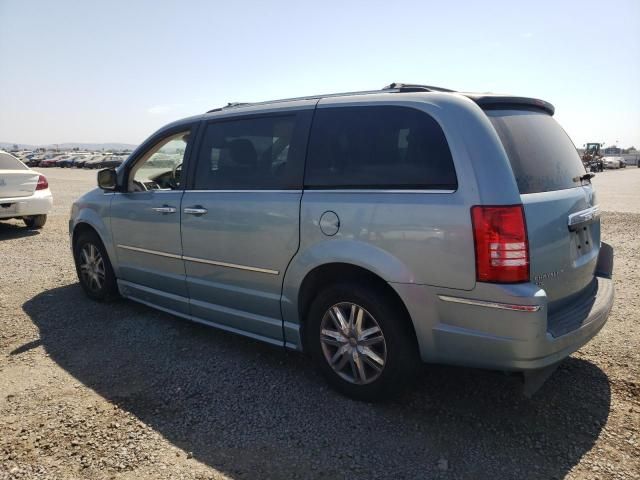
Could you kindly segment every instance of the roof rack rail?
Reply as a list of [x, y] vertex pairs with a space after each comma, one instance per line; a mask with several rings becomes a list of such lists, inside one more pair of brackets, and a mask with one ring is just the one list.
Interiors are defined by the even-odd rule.
[[222, 109], [238, 107], [243, 106], [250, 105], [250, 103], [246, 102], [229, 102], [226, 106], [222, 107]]
[[411, 84], [399, 83], [395, 82], [383, 87], [382, 91], [383, 90], [392, 90], [402, 92], [418, 92], [422, 91], [429, 92], [456, 92], [453, 90], [441, 87], [432, 86], [416, 84]]
[[239, 107], [244, 106], [251, 105], [251, 103], [243, 102], [228, 102], [227, 105], [226, 105], [222, 107], [218, 107], [207, 111], [206, 113], [209, 113], [221, 111], [230, 108]]
[[392, 83], [379, 90], [375, 90], [355, 91], [338, 93], [315, 95], [280, 99], [258, 102], [230, 102], [225, 106], [212, 109], [205, 113], [210, 113], [237, 107], [262, 105], [276, 103], [295, 101], [314, 100], [323, 98], [344, 96], [386, 93], [429, 92], [454, 92], [456, 91], [440, 87], [412, 84], [396, 83]]

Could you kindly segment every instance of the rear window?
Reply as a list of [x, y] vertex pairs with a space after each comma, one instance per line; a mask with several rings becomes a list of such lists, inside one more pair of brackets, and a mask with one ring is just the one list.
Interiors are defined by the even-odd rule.
[[563, 129], [550, 115], [533, 111], [488, 111], [487, 114], [499, 136], [507, 154], [521, 194], [545, 192], [572, 188], [581, 185], [575, 178], [585, 174], [585, 169], [574, 145]]
[[28, 168], [21, 162], [17, 159], [11, 155], [0, 151], [0, 170], [27, 170]]
[[366, 106], [362, 107], [343, 107], [321, 108], [315, 111], [309, 144], [305, 182], [306, 188], [353, 188], [358, 189], [379, 188], [402, 189], [457, 189], [457, 180], [450, 150], [442, 129], [435, 119], [423, 112], [411, 108], [391, 106]]

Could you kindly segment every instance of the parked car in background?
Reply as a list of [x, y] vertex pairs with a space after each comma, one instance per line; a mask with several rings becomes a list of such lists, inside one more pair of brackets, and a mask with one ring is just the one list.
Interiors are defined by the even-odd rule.
[[603, 157], [604, 167], [608, 169], [614, 169], [625, 168], [621, 166], [624, 162], [622, 158], [623, 157], [615, 157], [609, 156], [607, 157]]
[[51, 166], [56, 166], [54, 167], [62, 168], [63, 163], [69, 161], [74, 158], [73, 154], [68, 156], [57, 157]]
[[42, 160], [38, 166], [42, 168], [54, 167], [57, 166], [57, 161], [61, 160], [71, 157], [68, 155], [57, 155], [59, 156], [54, 156], [50, 158]]
[[56, 167], [62, 168], [66, 168], [76, 157], [76, 155], [71, 155], [62, 157], [56, 159], [55, 164]]
[[99, 155], [93, 157], [85, 162], [82, 166], [82, 168], [89, 169], [97, 169], [106, 156], [104, 155]]
[[86, 162], [96, 158], [96, 156], [94, 155], [87, 155], [86, 157], [78, 159], [73, 163], [72, 167], [79, 168], [83, 168]]
[[81, 160], [88, 158], [88, 154], [83, 154], [79, 155], [74, 155], [67, 158], [63, 159], [57, 161], [57, 166], [63, 168], [70, 168], [76, 165], [75, 164], [75, 163]]
[[175, 122], [156, 132], [129, 157], [123, 167], [98, 172], [98, 187], [73, 203], [69, 230], [79, 282], [88, 297], [104, 301], [118, 294], [179, 316], [290, 349], [307, 351], [333, 388], [354, 398], [370, 400], [396, 393], [420, 361], [523, 372], [555, 365], [594, 337], [604, 325], [613, 305], [612, 248], [601, 242], [599, 212], [593, 186], [573, 143], [554, 119], [554, 107], [545, 101], [529, 98], [455, 92], [426, 86], [393, 84], [380, 91], [331, 95], [231, 106]]
[[48, 157], [50, 158], [45, 158], [41, 159], [38, 165], [38, 167], [43, 168], [48, 168], [52, 165], [51, 164], [55, 162], [55, 158], [58, 158], [56, 157]]
[[30, 156], [26, 163], [25, 164], [30, 167], [37, 167], [44, 158], [44, 156], [40, 154]]
[[34, 171], [12, 155], [8, 153], [0, 151], [0, 219], [18, 218], [23, 220], [27, 227], [37, 229], [42, 228], [46, 222], [47, 216], [52, 206], [52, 196], [45, 176]]
[[105, 155], [99, 154], [97, 155], [91, 155], [86, 159], [76, 162], [75, 166], [78, 168], [88, 168], [87, 165], [90, 162], [96, 162], [101, 160], [104, 156]]
[[107, 156], [103, 158], [101, 162], [98, 162], [95, 166], [95, 168], [115, 168], [121, 165], [125, 161], [126, 157], [115, 155], [110, 155], [112, 156]]

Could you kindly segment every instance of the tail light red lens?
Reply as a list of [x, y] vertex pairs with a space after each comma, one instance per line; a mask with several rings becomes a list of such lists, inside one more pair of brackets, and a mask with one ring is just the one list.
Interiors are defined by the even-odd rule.
[[529, 250], [523, 206], [518, 204], [511, 206], [473, 206], [471, 211], [475, 248], [477, 281], [497, 283], [515, 283], [529, 281]]
[[37, 183], [36, 190], [40, 190], [47, 189], [48, 187], [48, 182], [45, 176], [43, 175], [39, 175], [38, 181]]

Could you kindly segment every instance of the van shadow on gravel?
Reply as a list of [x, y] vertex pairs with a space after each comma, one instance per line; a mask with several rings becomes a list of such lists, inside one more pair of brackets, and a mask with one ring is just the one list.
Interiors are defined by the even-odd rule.
[[608, 416], [611, 398], [607, 375], [590, 362], [573, 358], [566, 360], [533, 399], [523, 398], [517, 377], [479, 370], [434, 366], [425, 368], [413, 389], [392, 402], [374, 405], [351, 401], [328, 390], [306, 357], [179, 319], [127, 301], [103, 305], [86, 299], [77, 283], [43, 292], [25, 303], [23, 308], [39, 329], [41, 342], [51, 358], [83, 384], [133, 414], [173, 443], [203, 462], [233, 477], [415, 478], [452, 475], [464, 478], [561, 478], [591, 449]]

